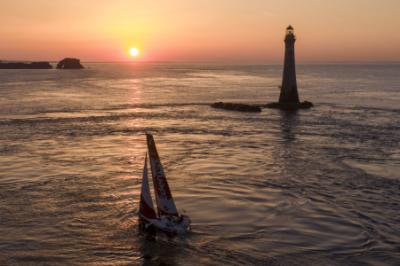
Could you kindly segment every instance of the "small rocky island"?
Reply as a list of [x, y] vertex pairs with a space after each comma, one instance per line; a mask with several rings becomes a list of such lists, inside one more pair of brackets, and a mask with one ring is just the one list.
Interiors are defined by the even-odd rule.
[[82, 69], [84, 68], [82, 64], [81, 64], [79, 59], [73, 58], [66, 58], [62, 60], [57, 64], [57, 69]]
[[51, 64], [48, 62], [4, 62], [0, 61], [0, 69], [51, 69], [53, 68]]
[[239, 103], [231, 103], [218, 102], [211, 104], [211, 107], [221, 109], [234, 111], [249, 112], [260, 112], [263, 110], [258, 106], [245, 104]]

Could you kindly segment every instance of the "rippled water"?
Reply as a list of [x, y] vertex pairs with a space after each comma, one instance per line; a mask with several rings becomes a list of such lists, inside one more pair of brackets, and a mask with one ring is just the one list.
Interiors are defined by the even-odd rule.
[[[233, 112], [211, 109], [208, 104], [215, 101], [233, 101], [259, 104], [277, 100], [282, 66], [235, 66], [168, 64], [88, 64], [84, 71], [30, 70], [0, 70], [0, 265], [308, 265], [399, 265], [400, 258], [400, 65], [302, 65], [298, 67], [301, 99], [315, 102], [315, 109], [291, 113], [265, 109], [259, 114]], [[153, 131], [178, 208], [192, 217], [193, 231], [189, 236], [173, 239], [160, 237], [157, 242], [149, 242], [138, 234], [137, 217], [141, 172], [145, 151], [144, 130]]]

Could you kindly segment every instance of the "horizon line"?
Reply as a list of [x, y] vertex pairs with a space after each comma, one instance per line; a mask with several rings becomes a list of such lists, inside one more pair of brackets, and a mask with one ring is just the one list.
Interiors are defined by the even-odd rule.
[[[283, 63], [273, 62], [251, 62], [229, 61], [220, 61], [206, 60], [202, 61], [198, 60], [179, 60], [175, 61], [171, 60], [155, 60], [153, 61], [129, 60], [79, 60], [83, 63], [98, 64], [122, 63], [131, 64], [131, 63], [138, 64], [154, 64], [158, 63], [173, 64], [209, 64], [232, 65], [283, 65]], [[319, 65], [323, 64], [327, 65], [342, 64], [380, 64], [400, 64], [400, 61], [373, 60], [368, 60], [366, 61], [311, 61], [297, 62], [296, 66], [297, 65]], [[0, 59], [0, 62], [27, 62], [25, 63], [34, 62], [41, 62], [58, 63], [60, 60], [20, 60]]]

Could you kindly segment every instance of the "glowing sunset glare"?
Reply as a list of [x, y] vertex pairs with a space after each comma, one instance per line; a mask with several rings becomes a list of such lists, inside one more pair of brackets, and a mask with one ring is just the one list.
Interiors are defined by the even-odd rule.
[[132, 57], [137, 57], [139, 54], [139, 50], [137, 48], [133, 47], [134, 48], [130, 48], [129, 52]]

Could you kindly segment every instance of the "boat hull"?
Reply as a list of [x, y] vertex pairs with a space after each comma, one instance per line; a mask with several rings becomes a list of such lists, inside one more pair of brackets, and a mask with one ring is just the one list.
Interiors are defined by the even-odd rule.
[[141, 223], [140, 228], [145, 231], [152, 233], [156, 232], [160, 232], [164, 233], [169, 236], [173, 236], [185, 234], [190, 231], [190, 224], [191, 222], [189, 217], [185, 215], [180, 215], [178, 218], [169, 216], [161, 216], [161, 218], [153, 219], [148, 219], [144, 217], [141, 217], [140, 222]]

